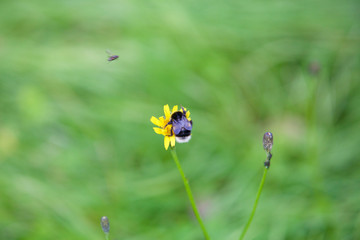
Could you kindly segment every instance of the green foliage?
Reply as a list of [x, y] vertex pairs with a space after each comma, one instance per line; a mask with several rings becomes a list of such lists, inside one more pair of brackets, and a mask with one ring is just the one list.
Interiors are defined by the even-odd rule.
[[[245, 239], [293, 240], [314, 239], [360, 239], [360, 207], [359, 202], [360, 146], [360, 33], [359, 4], [358, 0], [272, 1], [152, 1], [83, 1], [79, 0], [51, 1], [8, 1], [0, 1], [0, 239], [12, 240], [71, 239], [104, 239], [99, 219], [106, 214], [111, 222], [110, 239], [202, 239], [202, 234], [192, 213], [179, 175], [169, 153], [164, 150], [162, 137], [153, 133], [150, 117], [162, 115], [162, 105], [182, 104], [190, 110], [194, 125], [192, 140], [187, 144], [177, 144], [177, 151], [212, 239], [237, 239], [249, 215], [261, 177], [266, 154], [262, 148], [262, 134], [270, 130], [274, 135], [273, 159], [254, 219]], [[120, 56], [116, 61], [107, 63], [107, 49]]]

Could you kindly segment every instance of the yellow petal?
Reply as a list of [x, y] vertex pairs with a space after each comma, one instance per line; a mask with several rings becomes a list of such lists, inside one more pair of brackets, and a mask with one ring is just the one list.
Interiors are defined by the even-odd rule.
[[168, 104], [164, 106], [164, 109], [165, 119], [170, 119], [171, 114], [170, 111], [169, 105]]
[[170, 138], [167, 136], [165, 136], [164, 141], [164, 146], [166, 150], [168, 149]]
[[161, 127], [162, 125], [161, 126], [161, 121], [155, 117], [153, 115], [150, 120], [152, 123], [156, 125]]
[[160, 123], [160, 127], [164, 128], [165, 126], [165, 125], [169, 122], [165, 120], [163, 116], [159, 118]]
[[175, 145], [175, 135], [172, 136], [168, 138], [170, 138], [170, 143], [171, 147], [174, 147]]
[[187, 111], [186, 114], [186, 118], [188, 118], [189, 120], [190, 112], [191, 111]]
[[178, 105], [175, 105], [172, 109], [172, 113], [173, 113], [177, 111], [178, 111]]
[[165, 135], [166, 131], [165, 133], [164, 129], [155, 127], [153, 128], [155, 132], [155, 133], [163, 135]]

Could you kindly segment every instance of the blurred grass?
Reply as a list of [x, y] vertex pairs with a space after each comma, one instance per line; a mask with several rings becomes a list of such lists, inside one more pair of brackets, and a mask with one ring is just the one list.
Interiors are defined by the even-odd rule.
[[[182, 104], [190, 109], [194, 121], [193, 138], [189, 144], [177, 145], [178, 154], [203, 213], [205, 223], [213, 239], [237, 239], [250, 212], [261, 176], [265, 153], [261, 147], [262, 133], [272, 131], [274, 135], [273, 161], [254, 220], [246, 239], [360, 239], [359, 175], [360, 111], [360, 31], [359, 2], [355, 0], [338, 1], [310, 0], [291, 2], [282, 0], [266, 1], [98, 1], [0, 1], [0, 239], [104, 239], [100, 225], [100, 216], [109, 216], [111, 226], [110, 239], [202, 239], [201, 231], [192, 215], [181, 180], [168, 152], [163, 149], [162, 138], [153, 133], [149, 117], [162, 115], [163, 104]], [[121, 57], [116, 61], [107, 63], [106, 48]]]

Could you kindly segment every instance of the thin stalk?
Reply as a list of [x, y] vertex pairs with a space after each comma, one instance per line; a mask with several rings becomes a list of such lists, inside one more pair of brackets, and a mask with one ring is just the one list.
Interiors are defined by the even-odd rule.
[[200, 215], [197, 209], [192, 193], [189, 183], [189, 182], [184, 173], [181, 166], [176, 153], [175, 148], [172, 148], [170, 152], [174, 160], [182, 178], [186, 191], [192, 207], [195, 215], [200, 225], [203, 232], [204, 236], [206, 240], [210, 240], [210, 238], [203, 223]]
[[105, 239], [108, 240], [109, 240], [109, 233], [105, 233]]
[[255, 214], [255, 213], [258, 203], [263, 187], [267, 173], [268, 169], [269, 168], [265, 168], [264, 171], [262, 179], [258, 190], [255, 202], [253, 206], [253, 208], [251, 214], [243, 231], [239, 239], [240, 240], [242, 240], [244, 237], [250, 225]]

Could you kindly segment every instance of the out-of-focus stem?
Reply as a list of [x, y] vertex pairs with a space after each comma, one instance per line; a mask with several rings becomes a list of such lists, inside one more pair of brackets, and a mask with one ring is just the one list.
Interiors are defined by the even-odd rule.
[[250, 225], [255, 214], [258, 203], [263, 187], [266, 177], [268, 170], [268, 168], [264, 168], [264, 171], [262, 179], [258, 190], [255, 202], [253, 206], [253, 208], [251, 214], [243, 231], [239, 239], [240, 240], [242, 240], [244, 237]]
[[171, 154], [174, 160], [182, 178], [187, 194], [191, 204], [192, 208], [197, 219], [203, 232], [204, 236], [206, 240], [210, 240], [210, 238], [203, 223], [200, 215], [197, 209], [192, 193], [189, 183], [189, 182], [184, 173], [181, 166], [176, 153], [175, 148], [171, 148]]

